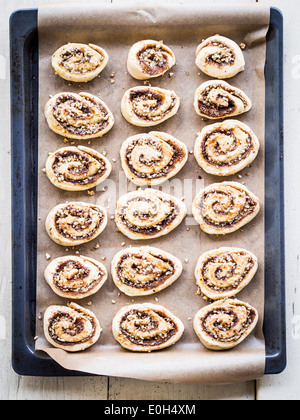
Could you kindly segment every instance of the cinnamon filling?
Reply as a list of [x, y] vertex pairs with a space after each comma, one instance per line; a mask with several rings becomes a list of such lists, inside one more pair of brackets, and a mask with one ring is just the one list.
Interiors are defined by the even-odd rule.
[[[235, 330], [236, 325], [239, 323], [239, 319], [237, 315], [233, 309], [228, 309], [220, 307], [217, 307], [207, 313], [201, 320], [202, 328], [205, 332], [208, 335], [212, 338], [224, 343], [234, 342], [239, 340], [249, 327], [254, 321], [255, 317], [255, 312], [251, 309], [247, 309], [247, 318], [238, 331]], [[214, 331], [212, 332], [207, 326], [211, 317], [215, 317], [217, 315], [218, 317], [213, 323]], [[232, 332], [232, 335], [226, 338], [225, 337], [221, 338], [218, 334], [218, 330], [221, 333]], [[226, 322], [222, 320], [222, 316], [225, 316]]]
[[[109, 123], [109, 117], [107, 111], [100, 103], [95, 101], [91, 98], [80, 101], [69, 95], [60, 95], [53, 107], [53, 115], [59, 124], [66, 130], [72, 134], [85, 136], [95, 134], [103, 130]], [[68, 118], [74, 121], [74, 126], [67, 122]], [[62, 106], [65, 115], [62, 115], [61, 110]], [[91, 122], [95, 115], [96, 114], [95, 122]]]
[[[54, 274], [53, 278], [56, 287], [63, 292], [71, 293], [74, 295], [84, 293], [94, 288], [101, 280], [104, 274], [98, 268], [98, 276], [91, 281], [87, 281], [90, 274], [90, 270], [78, 262], [70, 259], [71, 260], [65, 261], [58, 266]], [[70, 287], [68, 287], [68, 283], [70, 283]]]
[[160, 152], [161, 158], [160, 160], [147, 160], [144, 155], [140, 155], [140, 161], [143, 165], [151, 167], [152, 166], [159, 163], [163, 158], [163, 153], [161, 149], [156, 142], [150, 139], [145, 138], [140, 140], [136, 140], [130, 144], [126, 151], [126, 163], [131, 172], [136, 176], [140, 178], [152, 179], [156, 179], [167, 176], [173, 169], [176, 164], [184, 159], [185, 155], [182, 149], [178, 148], [170, 140], [168, 143], [173, 149], [173, 155], [169, 163], [162, 169], [156, 172], [154, 167], [153, 173], [146, 173], [140, 172], [133, 167], [131, 159], [131, 154], [135, 147], [141, 144], [147, 145], [152, 147]]
[[[86, 178], [82, 179], [76, 179], [68, 177], [69, 172], [71, 175], [81, 177], [89, 171], [90, 161], [87, 155], [84, 155], [78, 152], [72, 151], [65, 151], [62, 153], [57, 153], [52, 167], [53, 171], [57, 177], [60, 182], [64, 181], [70, 183], [80, 185], [84, 185], [96, 182], [100, 178], [103, 176], [106, 171], [106, 166], [104, 161], [98, 160], [98, 162], [102, 165], [98, 172]], [[65, 163], [68, 164], [68, 173], [62, 172], [61, 173], [59, 169], [60, 165]], [[80, 165], [75, 165], [76, 161], [80, 163]]]
[[223, 151], [220, 147], [219, 143], [217, 142], [213, 149], [214, 154], [218, 156], [219, 155], [225, 155], [235, 150], [238, 144], [237, 138], [233, 135], [231, 130], [215, 130], [208, 135], [204, 140], [202, 146], [202, 154], [204, 159], [211, 165], [218, 167], [226, 167], [235, 165], [239, 163], [248, 157], [250, 153], [253, 149], [253, 144], [250, 138], [248, 138], [244, 152], [238, 156], [234, 159], [226, 162], [217, 160], [217, 158], [214, 160], [209, 153], [209, 147], [208, 143], [210, 138], [215, 135], [224, 135], [232, 138], [233, 139], [231, 148], [227, 151]]
[[[145, 234], [150, 236], [156, 234], [160, 231], [164, 230], [169, 224], [171, 224], [176, 217], [179, 213], [179, 209], [175, 203], [170, 201], [171, 202], [167, 202], [170, 206], [172, 210], [166, 217], [163, 221], [158, 224], [151, 227], [147, 227], [143, 228], [141, 227], [135, 226], [128, 222], [126, 218], [126, 206], [122, 208], [120, 217], [123, 223], [127, 228], [136, 233], [140, 233]], [[153, 214], [146, 213], [136, 212], [135, 216], [138, 216], [142, 220], [147, 220], [149, 216], [153, 218]], [[129, 201], [129, 203], [132, 201], [150, 201], [143, 198], [138, 198]]]
[[[87, 239], [93, 236], [97, 232], [103, 221], [103, 215], [100, 209], [95, 207], [92, 210], [88, 209], [80, 209], [77, 207], [69, 205], [64, 208], [56, 213], [54, 223], [55, 221], [55, 226], [59, 234], [67, 238], [72, 238], [76, 241], [80, 237], [81, 240]], [[97, 216], [97, 223], [94, 229], [86, 235], [82, 236], [72, 236], [68, 233], [68, 227], [73, 230], [74, 230], [80, 234], [80, 232], [89, 228], [93, 223], [93, 218], [90, 212], [92, 211], [95, 212]], [[71, 217], [71, 220], [65, 221], [63, 220], [68, 218]], [[75, 220], [81, 219], [80, 222]]]
[[[155, 258], [160, 258], [163, 262], [168, 264], [168, 268], [167, 268], [159, 273], [155, 272], [155, 267], [152, 262], [144, 263], [148, 261], [145, 256], [126, 253], [128, 254], [123, 255], [118, 264], [117, 268], [118, 278], [126, 285], [139, 289], [144, 289], [148, 290], [157, 288], [173, 275], [175, 270], [173, 262], [160, 256], [155, 255]], [[138, 275], [150, 277], [153, 272], [153, 277], [146, 282], [131, 281], [126, 275], [122, 266], [125, 260], [129, 258], [133, 257], [135, 261], [131, 265], [132, 270]]]
[[162, 119], [165, 115], [171, 112], [175, 105], [176, 99], [175, 97], [172, 97], [172, 101], [170, 106], [167, 110], [162, 113], [158, 115], [153, 116], [149, 116], [149, 112], [150, 113], [157, 110], [161, 107], [164, 102], [164, 97], [160, 93], [153, 90], [147, 89], [134, 89], [136, 90], [131, 90], [130, 95], [130, 101], [133, 105], [133, 109], [135, 113], [140, 119], [153, 121]]
[[87, 73], [93, 71], [98, 68], [102, 60], [97, 64], [92, 62], [92, 55], [85, 51], [79, 49], [77, 47], [70, 49], [61, 55], [61, 64], [65, 69], [71, 73], [78, 74]]
[[[246, 203], [239, 214], [233, 219], [227, 222], [216, 222], [212, 220], [208, 219], [204, 213], [205, 207], [205, 201], [208, 196], [216, 193], [222, 195], [228, 195], [221, 191], [212, 191], [214, 192], [209, 192], [204, 195], [201, 200], [199, 206], [202, 216], [206, 223], [212, 226], [223, 228], [229, 228], [240, 222], [254, 211], [256, 204], [248, 195], [246, 198]], [[230, 194], [231, 201], [231, 205], [224, 210], [219, 210], [219, 202], [217, 198], [215, 202], [212, 207], [215, 213], [221, 215], [230, 214], [230, 210], [234, 207], [234, 199]]]
[[137, 54], [137, 57], [142, 68], [144, 72], [152, 76], [155, 75], [160, 74], [165, 71], [168, 67], [168, 61], [166, 57], [167, 52], [161, 48], [157, 48], [154, 44], [152, 47], [146, 47]]
[[[209, 269], [209, 265], [216, 265], [217, 267], [213, 274], [216, 279], [220, 281], [222, 280], [225, 281], [229, 279], [234, 276], [237, 268], [237, 264], [232, 256], [228, 254], [224, 255], [221, 255], [209, 258], [203, 265], [202, 273], [203, 279], [206, 285], [211, 289], [218, 292], [228, 291], [235, 290], [243, 281], [255, 264], [253, 260], [250, 256], [248, 262], [243, 272], [235, 282], [231, 285], [227, 287], [219, 287], [215, 284], [214, 279], [207, 276]], [[222, 269], [217, 265], [225, 265], [226, 267], [231, 266], [230, 272], [227, 269], [224, 275]], [[242, 255], [246, 255], [243, 252]]]
[[151, 316], [146, 312], [136, 310], [132, 310], [125, 314], [122, 319], [120, 325], [120, 329], [123, 335], [132, 343], [136, 345], [149, 346], [157, 346], [162, 344], [166, 342], [173, 336], [177, 333], [178, 329], [176, 325], [173, 320], [167, 317], [161, 312], [156, 313], [168, 323], [169, 327], [168, 331], [163, 332], [153, 337], [146, 339], [140, 339], [130, 333], [126, 329], [126, 324], [127, 320], [131, 317], [146, 321], [145, 323], [141, 324], [137, 322], [135, 326], [136, 330], [147, 331], [150, 333], [154, 330], [159, 327], [158, 323], [151, 319]]
[[63, 333], [67, 334], [71, 337], [75, 337], [79, 334], [81, 334], [84, 329], [84, 322], [79, 316], [75, 319], [65, 312], [59, 311], [49, 320], [49, 324], [48, 331], [50, 336], [54, 341], [60, 345], [67, 346], [71, 346], [87, 342], [93, 337], [95, 331], [95, 327], [94, 320], [86, 314], [83, 315], [90, 321], [93, 326], [93, 330], [90, 336], [83, 339], [79, 341], [66, 341], [58, 336], [55, 331], [58, 327], [64, 323], [70, 325], [70, 328], [64, 327], [61, 328]]

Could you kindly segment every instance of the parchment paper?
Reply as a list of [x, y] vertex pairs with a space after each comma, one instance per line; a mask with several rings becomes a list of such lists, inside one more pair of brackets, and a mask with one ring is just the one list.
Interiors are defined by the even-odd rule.
[[[262, 329], [264, 309], [264, 144], [265, 92], [264, 72], [266, 43], [265, 38], [269, 24], [269, 9], [256, 4], [233, 4], [166, 5], [123, 5], [88, 3], [44, 4], [39, 10], [39, 171], [37, 289], [37, 336], [36, 349], [44, 351], [65, 368], [100, 375], [136, 378], [153, 381], [219, 383], [249, 380], [263, 376], [265, 364], [265, 347]], [[174, 50], [178, 64], [163, 77], [151, 81], [151, 85], [175, 90], [181, 99], [181, 106], [177, 115], [154, 129], [168, 132], [185, 142], [192, 151], [197, 134], [210, 121], [203, 121], [193, 110], [193, 99], [196, 88], [210, 78], [199, 72], [194, 63], [196, 47], [203, 39], [216, 33], [233, 38], [239, 45], [242, 41], [248, 46], [245, 51], [246, 71], [227, 81], [246, 92], [253, 101], [253, 110], [237, 118], [250, 126], [260, 139], [261, 147], [258, 157], [250, 167], [241, 172], [242, 178], [235, 175], [226, 179], [242, 182], [261, 199], [261, 212], [255, 220], [238, 232], [221, 237], [209, 236], [202, 232], [191, 216], [191, 204], [196, 192], [202, 187], [225, 179], [208, 175], [199, 168], [192, 153], [185, 167], [174, 180], [163, 185], [163, 190], [185, 199], [189, 212], [185, 222], [168, 236], [147, 243], [175, 254], [183, 262], [184, 272], [176, 283], [161, 293], [148, 297], [132, 299], [120, 293], [110, 277], [99, 293], [78, 303], [92, 310], [100, 320], [103, 330], [99, 343], [83, 353], [71, 354], [51, 347], [44, 338], [42, 327], [42, 314], [48, 306], [54, 304], [67, 304], [66, 300], [55, 295], [44, 280], [43, 273], [48, 263], [45, 256], [50, 253], [52, 259], [66, 255], [74, 255], [75, 251], [104, 262], [109, 271], [111, 258], [122, 248], [123, 241], [127, 246], [146, 245], [145, 241], [131, 241], [116, 231], [115, 221], [110, 220], [104, 233], [97, 239], [83, 246], [68, 250], [52, 242], [45, 230], [45, 220], [48, 213], [55, 205], [67, 201], [83, 201], [105, 205], [111, 217], [114, 213], [117, 199], [135, 186], [127, 181], [121, 170], [119, 154], [120, 145], [127, 137], [146, 130], [135, 127], [126, 122], [120, 112], [121, 97], [127, 89], [144, 83], [134, 79], [127, 73], [126, 64], [128, 51], [132, 44], [142, 39], [161, 39]], [[252, 283], [236, 297], [255, 306], [260, 313], [260, 321], [254, 333], [238, 347], [226, 352], [214, 352], [206, 350], [199, 341], [193, 329], [193, 319], [197, 311], [207, 303], [197, 293], [194, 271], [198, 257], [204, 252], [222, 246], [238, 246], [252, 251], [259, 258], [259, 269]], [[86, 91], [100, 96], [112, 110], [116, 120], [114, 128], [101, 139], [73, 143], [87, 145], [101, 152], [105, 151], [114, 168], [109, 180], [99, 186], [92, 197], [86, 192], [66, 192], [54, 187], [43, 172], [48, 154], [66, 145], [62, 137], [55, 134], [48, 128], [43, 111], [49, 96], [62, 91], [79, 92]], [[112, 336], [111, 325], [113, 317], [120, 308], [134, 302], [149, 302], [161, 304], [170, 310], [182, 320], [186, 329], [181, 341], [171, 348], [149, 354], [131, 353], [121, 348]], [[57, 76], [51, 66], [51, 57], [55, 50], [67, 42], [97, 43], [108, 51], [111, 60], [100, 77], [86, 84], [69, 83]], [[95, 244], [100, 244], [100, 249], [94, 250]]]

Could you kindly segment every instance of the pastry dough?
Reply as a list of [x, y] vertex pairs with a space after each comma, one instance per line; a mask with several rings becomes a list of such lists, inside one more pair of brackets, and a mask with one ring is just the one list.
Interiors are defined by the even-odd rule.
[[64, 79], [73, 82], [87, 82], [93, 79], [100, 74], [107, 64], [109, 59], [107, 52], [102, 48], [93, 44], [89, 44], [69, 43], [59, 48], [52, 56], [52, 66], [57, 74]]
[[258, 198], [253, 194], [242, 184], [235, 182], [223, 182], [210, 185], [198, 193], [194, 199], [192, 209], [194, 217], [203, 231], [209, 234], [218, 234], [222, 235], [234, 232], [255, 218], [259, 211], [260, 207]]
[[128, 71], [131, 75], [133, 77], [139, 80], [144, 80], [161, 76], [174, 66], [176, 61], [174, 52], [169, 47], [158, 41], [152, 40], [145, 40], [135, 43], [131, 48], [128, 56], [127, 65]]
[[50, 181], [58, 188], [69, 191], [78, 191], [87, 190], [95, 187], [108, 178], [111, 172], [112, 167], [108, 159], [97, 151], [83, 146], [74, 147], [74, 146], [62, 148], [51, 154], [49, 156], [46, 162], [46, 174]]
[[121, 110], [124, 117], [128, 122], [136, 126], [145, 127], [149, 127], [157, 125], [165, 121], [175, 115], [179, 109], [180, 101], [178, 97], [174, 91], [162, 89], [157, 87], [137, 86], [126, 91], [122, 99], [121, 106]]
[[82, 299], [90, 296], [98, 292], [106, 281], [107, 279], [107, 271], [104, 265], [94, 259], [82, 256], [65, 256], [54, 259], [46, 268], [44, 275], [46, 281], [55, 293], [59, 296], [69, 299]]
[[210, 305], [203, 308], [196, 315], [194, 321], [194, 329], [200, 340], [205, 347], [211, 350], [227, 350], [237, 346], [249, 336], [257, 325], [258, 319], [258, 311], [247, 303], [238, 300], [228, 299], [219, 300]]
[[152, 189], [145, 189], [147, 190], [134, 191], [120, 198], [117, 204], [116, 214], [115, 218], [118, 229], [125, 235], [131, 239], [135, 240], [146, 239], [153, 239], [167, 234], [177, 227], [183, 220], [187, 213], [187, 209], [184, 203], [180, 200], [168, 194]]
[[223, 247], [221, 248], [209, 251], [200, 256], [195, 271], [196, 282], [202, 294], [208, 298], [213, 300], [222, 299], [234, 296], [247, 286], [255, 275], [258, 268], [258, 262], [256, 256], [250, 252], [239, 248]]
[[45, 115], [48, 124], [51, 130], [60, 135], [71, 139], [80, 140], [86, 140], [101, 137], [109, 131], [114, 124], [114, 119], [113, 115], [106, 104], [97, 97], [89, 93], [78, 93], [62, 92], [52, 97], [47, 103], [45, 107]]
[[53, 241], [64, 246], [74, 246], [86, 243], [94, 239], [100, 235], [107, 225], [107, 213], [105, 209], [96, 205], [82, 202], [68, 202], [63, 204], [58, 205], [51, 210], [46, 219], [46, 229], [48, 234]]
[[72, 302], [67, 304], [69, 306], [54, 305], [47, 308], [44, 315], [44, 333], [48, 342], [55, 347], [70, 352], [75, 352], [82, 351], [90, 347], [96, 343], [100, 337], [102, 329], [94, 313], [82, 307], [75, 303]]
[[182, 272], [182, 264], [176, 257], [166, 252], [156, 248], [147, 246], [138, 247], [134, 247], [123, 250], [116, 254], [112, 261], [112, 275], [115, 285], [124, 293], [129, 296], [144, 296], [153, 294], [161, 291], [171, 285], [178, 279]]
[[128, 350], [139, 352], [149, 352], [163, 349], [175, 344], [181, 337], [184, 331], [184, 326], [182, 322], [169, 311], [165, 308], [161, 306], [148, 303], [125, 306], [117, 313], [113, 320], [112, 330], [115, 338], [121, 346]]
[[221, 79], [231, 78], [245, 69], [245, 61], [243, 53], [240, 47], [233, 41], [225, 37], [218, 35], [214, 36], [210, 37], [204, 41], [198, 46], [196, 54], [196, 64], [199, 69], [206, 74], [214, 78]]
[[148, 185], [158, 185], [170, 178], [174, 176], [180, 171], [187, 161], [188, 157], [188, 150], [186, 145], [169, 134], [161, 132], [152, 132], [148, 133], [138, 134], [128, 138], [122, 145], [120, 153], [122, 166], [127, 178], [137, 185], [141, 186]]
[[221, 119], [235, 116], [249, 111], [252, 107], [252, 103], [246, 94], [241, 90], [228, 84], [226, 81], [214, 80], [206, 82], [199, 86], [195, 93], [194, 104], [195, 109], [198, 115], [210, 119]]
[[194, 153], [196, 159], [200, 167], [208, 173], [219, 176], [227, 176], [232, 175], [240, 171], [252, 163], [257, 156], [260, 146], [259, 140], [249, 127], [244, 123], [234, 120], [228, 120], [226, 121], [206, 126], [198, 136], [195, 144]]

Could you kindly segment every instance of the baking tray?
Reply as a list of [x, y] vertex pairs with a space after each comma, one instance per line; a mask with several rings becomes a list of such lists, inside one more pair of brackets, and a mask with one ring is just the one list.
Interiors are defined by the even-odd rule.
[[[37, 9], [15, 11], [10, 17], [11, 81], [11, 145], [12, 167], [12, 290], [13, 303], [12, 308], [12, 366], [17, 374], [32, 376], [86, 376], [87, 374], [64, 369], [44, 353], [35, 351], [36, 288], [37, 222], [37, 199], [38, 189], [37, 178], [38, 134], [38, 44]], [[284, 213], [284, 189], [283, 174], [284, 168], [283, 143], [283, 15], [277, 8], [271, 8], [271, 20], [267, 38], [266, 89], [266, 150], [265, 235], [265, 309], [264, 332], [266, 343], [266, 374], [277, 374], [282, 372], [286, 365], [285, 291]]]

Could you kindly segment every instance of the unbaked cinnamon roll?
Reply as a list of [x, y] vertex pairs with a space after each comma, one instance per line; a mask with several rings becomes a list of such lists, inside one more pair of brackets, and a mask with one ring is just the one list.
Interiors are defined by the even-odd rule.
[[115, 219], [118, 229], [126, 236], [133, 240], [152, 239], [157, 238], [161, 236], [166, 235], [178, 226], [183, 220], [187, 213], [187, 209], [184, 203], [180, 200], [172, 196], [153, 189], [148, 189], [144, 191], [134, 191], [123, 196], [118, 200]]
[[252, 163], [257, 156], [260, 146], [259, 140], [250, 128], [245, 124], [235, 120], [228, 120], [224, 122], [206, 126], [198, 136], [195, 144], [194, 153], [196, 159], [200, 167], [208, 173], [219, 176], [227, 176], [232, 175], [240, 171]]
[[112, 261], [112, 275], [115, 285], [124, 293], [129, 296], [145, 296], [160, 292], [172, 284], [178, 279], [182, 272], [182, 264], [176, 257], [162, 250], [152, 247], [145, 246], [138, 248], [134, 247], [123, 250], [116, 254]]
[[46, 268], [44, 275], [46, 281], [55, 293], [59, 296], [70, 299], [82, 299], [90, 296], [98, 292], [106, 281], [107, 279], [107, 271], [104, 265], [94, 259], [82, 256], [65, 256], [54, 259]]
[[46, 162], [46, 174], [50, 181], [58, 188], [69, 191], [78, 191], [87, 190], [95, 187], [108, 178], [111, 172], [111, 164], [107, 158], [95, 150], [82, 146], [75, 147], [71, 146], [69, 147], [62, 148], [51, 154], [49, 156]]
[[226, 350], [234, 348], [247, 338], [252, 332], [256, 326], [258, 321], [258, 311], [247, 303], [238, 300], [230, 299], [225, 299], [223, 300], [219, 300], [210, 305], [203, 308], [196, 315], [194, 321], [194, 329], [200, 340], [205, 347], [211, 350]]
[[182, 322], [169, 311], [165, 308], [159, 305], [145, 303], [123, 307], [116, 315], [113, 320], [112, 330], [115, 338], [123, 348], [137, 352], [151, 352], [156, 350], [160, 350], [175, 344], [181, 337], [184, 331], [184, 326]]
[[196, 54], [196, 64], [198, 68], [206, 74], [214, 78], [221, 79], [231, 78], [245, 69], [245, 62], [243, 53], [240, 47], [233, 41], [225, 37], [218, 35], [214, 36], [210, 37], [204, 41], [198, 46]]
[[82, 307], [75, 303], [72, 302], [67, 304], [68, 306], [53, 305], [47, 308], [44, 315], [44, 333], [48, 342], [55, 347], [70, 352], [75, 352], [82, 351], [90, 347], [96, 343], [100, 337], [102, 329], [94, 313]]
[[107, 213], [105, 209], [92, 204], [81, 202], [68, 202], [63, 204], [58, 205], [51, 210], [46, 219], [46, 229], [48, 234], [53, 241], [64, 246], [74, 246], [86, 243], [94, 239], [100, 235], [107, 225]]
[[69, 43], [59, 48], [52, 56], [52, 65], [56, 73], [61, 77], [66, 80], [74, 82], [87, 82], [99, 75], [106, 66], [109, 58], [107, 52], [102, 48], [93, 44], [85, 45], [87, 44]]
[[97, 97], [89, 93], [78, 93], [62, 92], [52, 97], [47, 103], [45, 107], [45, 115], [49, 126], [51, 130], [60, 135], [71, 139], [80, 140], [86, 140], [101, 137], [111, 129], [114, 123], [114, 119], [113, 115], [106, 104]]
[[202, 294], [208, 298], [214, 300], [222, 299], [235, 296], [248, 285], [253, 278], [258, 268], [258, 262], [256, 256], [250, 252], [240, 248], [222, 247], [222, 248], [206, 252], [198, 260], [195, 272], [196, 282]]
[[143, 80], [160, 76], [165, 73], [174, 66], [176, 61], [174, 52], [167, 46], [160, 42], [153, 40], [144, 40], [138, 42], [131, 47], [128, 57], [127, 64], [128, 71], [131, 75], [133, 77], [139, 80]]
[[128, 138], [123, 144], [120, 150], [122, 167], [127, 177], [135, 184], [140, 186], [149, 185], [158, 185], [170, 178], [174, 176], [180, 171], [187, 161], [188, 157], [188, 150], [186, 145], [169, 134], [161, 132], [152, 132], [148, 133], [138, 134]]
[[258, 198], [253, 194], [242, 184], [235, 182], [225, 182], [213, 184], [205, 188], [197, 194], [194, 200], [192, 209], [194, 217], [203, 231], [209, 234], [218, 234], [223, 235], [234, 232], [255, 218], [259, 211], [260, 207]]
[[174, 91], [162, 89], [157, 87], [138, 86], [128, 90], [123, 96], [121, 104], [121, 110], [124, 117], [128, 122], [136, 126], [145, 127], [155, 126], [165, 121], [175, 115], [179, 108], [180, 102], [179, 98]]
[[241, 90], [228, 84], [227, 82], [218, 80], [206, 82], [199, 86], [195, 93], [194, 104], [195, 109], [198, 115], [210, 119], [221, 119], [235, 116], [249, 111], [252, 107], [252, 103], [246, 94]]

